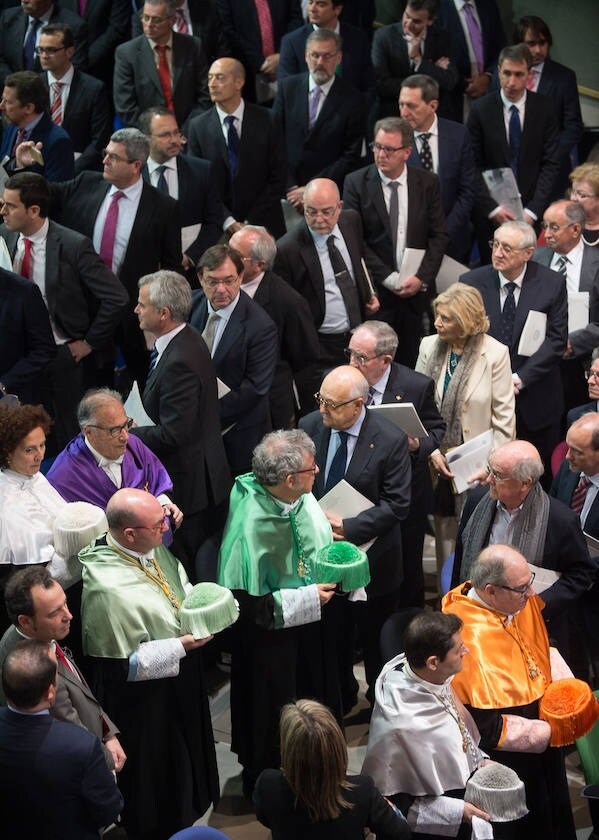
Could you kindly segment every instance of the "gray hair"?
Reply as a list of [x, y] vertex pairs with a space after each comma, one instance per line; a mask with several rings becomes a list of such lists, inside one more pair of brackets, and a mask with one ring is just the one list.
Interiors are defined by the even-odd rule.
[[275, 240], [265, 227], [256, 225], [245, 225], [243, 230], [251, 233], [255, 233], [257, 236], [250, 249], [250, 258], [257, 261], [264, 261], [267, 269], [271, 269], [275, 259], [277, 251]]
[[401, 89], [405, 88], [420, 89], [423, 101], [428, 102], [439, 99], [439, 85], [437, 81], [428, 75], [422, 74], [414, 74], [405, 78], [401, 84]]
[[267, 434], [254, 450], [252, 460], [252, 469], [258, 482], [266, 487], [278, 485], [289, 475], [302, 469], [306, 454], [315, 455], [315, 446], [312, 440], [302, 429], [280, 430]]
[[192, 297], [190, 285], [183, 276], [174, 271], [162, 269], [142, 277], [138, 280], [138, 287], [141, 288], [145, 286], [149, 286], [149, 300], [157, 309], [166, 308], [170, 309], [172, 320], [178, 323], [187, 323], [191, 309]]
[[177, 4], [177, 0], [144, 0], [144, 6], [147, 2], [147, 4], [152, 6], [163, 5], [167, 5], [167, 13], [170, 18], [176, 15]]
[[322, 43], [328, 41], [335, 41], [336, 52], [342, 51], [342, 37], [330, 29], [320, 28], [312, 31], [306, 40], [306, 50], [308, 50], [313, 43]]
[[116, 390], [106, 387], [91, 389], [86, 392], [80, 402], [77, 408], [77, 420], [81, 429], [94, 424], [96, 417], [96, 411], [111, 400], [116, 401], [123, 407], [123, 400], [121, 394]]
[[121, 144], [125, 147], [128, 160], [133, 161], [139, 161], [143, 166], [147, 161], [150, 148], [150, 143], [149, 139], [143, 132], [136, 128], [121, 128], [111, 134], [110, 141]]
[[526, 63], [529, 71], [533, 64], [533, 59], [532, 54], [528, 46], [521, 42], [520, 44], [510, 45], [503, 48], [500, 53], [498, 59], [498, 67], [501, 68], [502, 63], [507, 60], [519, 63]]
[[[579, 224], [583, 230], [586, 222], [585, 212], [581, 204], [573, 201], [565, 201], [564, 206], [565, 213], [569, 223], [574, 224]], [[560, 202], [554, 202], [555, 203], [549, 206], [551, 207]]]
[[530, 481], [534, 484], [540, 479], [544, 472], [544, 467], [541, 459], [529, 458], [523, 458], [517, 461], [511, 472], [511, 477], [516, 480], [522, 482]]
[[380, 130], [390, 133], [397, 133], [402, 135], [402, 145], [406, 146], [410, 146], [414, 144], [414, 132], [407, 120], [399, 117], [386, 117], [376, 121], [374, 129], [374, 138]]
[[499, 544], [495, 544], [484, 549], [473, 562], [471, 568], [470, 579], [472, 584], [475, 589], [484, 590], [486, 585], [492, 585], [499, 586], [503, 585], [505, 578], [506, 557], [502, 551], [506, 546]]
[[522, 237], [522, 243], [520, 247], [525, 248], [536, 248], [536, 235], [532, 226], [525, 222], [520, 220], [506, 221], [498, 227], [497, 232], [502, 231], [514, 231], [520, 233]]
[[378, 355], [390, 355], [394, 358], [399, 342], [397, 334], [390, 325], [384, 322], [375, 320], [368, 320], [352, 330], [352, 335], [362, 330], [370, 332], [375, 337], [375, 353]]

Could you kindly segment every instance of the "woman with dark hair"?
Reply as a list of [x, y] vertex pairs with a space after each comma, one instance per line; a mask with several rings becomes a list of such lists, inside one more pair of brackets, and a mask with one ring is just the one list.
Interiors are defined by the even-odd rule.
[[271, 829], [273, 840], [320, 840], [363, 840], [365, 827], [376, 833], [378, 840], [405, 840], [411, 836], [411, 831], [402, 815], [379, 792], [369, 776], [347, 776], [348, 757], [346, 744], [339, 725], [329, 710], [317, 701], [302, 699], [283, 707], [280, 720], [281, 770], [267, 769], [258, 778], [254, 793], [254, 801], [258, 820]]

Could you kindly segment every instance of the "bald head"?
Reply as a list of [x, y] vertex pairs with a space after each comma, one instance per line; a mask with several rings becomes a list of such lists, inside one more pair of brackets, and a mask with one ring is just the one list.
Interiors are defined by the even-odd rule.
[[566, 456], [570, 469], [574, 472], [583, 472], [588, 476], [596, 476], [599, 472], [599, 413], [592, 412], [584, 415], [572, 424], [567, 432], [566, 439], [568, 446]]
[[327, 236], [331, 234], [337, 223], [341, 212], [342, 205], [338, 188], [334, 181], [324, 178], [317, 178], [307, 184], [303, 194], [304, 212], [305, 222], [314, 233]]
[[245, 71], [243, 66], [237, 59], [226, 57], [213, 62], [208, 73], [208, 88], [212, 102], [228, 113], [235, 111], [241, 102], [241, 94], [245, 81]]
[[346, 364], [334, 369], [324, 378], [320, 390], [320, 411], [324, 425], [330, 428], [341, 431], [348, 429], [355, 423], [363, 409], [369, 390], [368, 382], [359, 370]]

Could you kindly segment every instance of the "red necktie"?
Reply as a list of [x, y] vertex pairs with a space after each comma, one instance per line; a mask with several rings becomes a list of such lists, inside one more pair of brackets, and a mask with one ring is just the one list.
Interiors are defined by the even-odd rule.
[[55, 642], [55, 654], [58, 662], [59, 662], [67, 669], [72, 673], [80, 680], [81, 679], [75, 667], [69, 660], [57, 642]]
[[158, 74], [166, 106], [169, 110], [173, 110], [172, 88], [170, 72], [166, 56], [167, 47], [164, 45], [158, 45], [155, 47], [159, 57]]
[[572, 510], [579, 515], [583, 509], [587, 493], [592, 482], [585, 476], [581, 476], [578, 484], [573, 493], [570, 504]]
[[116, 232], [119, 214], [119, 200], [124, 197], [123, 191], [118, 191], [113, 194], [107, 213], [102, 234], [100, 248], [100, 257], [110, 270], [112, 269]]
[[22, 241], [23, 241], [24, 250], [22, 260], [21, 262], [20, 275], [25, 278], [31, 281], [31, 258], [32, 242], [30, 239], [23, 237]]
[[26, 136], [27, 130], [24, 128], [18, 128], [16, 138], [11, 153], [11, 158], [15, 157], [16, 150], [19, 145], [26, 140]]
[[262, 52], [265, 58], [275, 53], [275, 49], [272, 20], [268, 0], [254, 0], [254, 3], [258, 18], [262, 47]]
[[179, 34], [183, 34], [187, 35], [190, 34], [188, 25], [184, 13], [179, 7], [176, 11], [176, 17], [175, 22], [173, 27]]
[[62, 124], [62, 90], [63, 83], [59, 82], [53, 82], [51, 85], [53, 98], [51, 106], [51, 119], [57, 126]]

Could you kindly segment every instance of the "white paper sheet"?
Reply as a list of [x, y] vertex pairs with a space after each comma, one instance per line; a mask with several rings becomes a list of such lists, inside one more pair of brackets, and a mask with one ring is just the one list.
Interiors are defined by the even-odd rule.
[[493, 430], [488, 430], [469, 441], [447, 452], [446, 456], [450, 470], [454, 475], [453, 483], [456, 494], [468, 490], [471, 486], [468, 482], [468, 478], [484, 469], [494, 445]]
[[539, 349], [545, 339], [546, 331], [547, 317], [546, 313], [541, 312], [534, 310], [530, 310], [521, 335], [518, 347], [518, 355], [530, 357]]
[[529, 563], [528, 565], [531, 572], [535, 574], [535, 578], [532, 585], [533, 590], [536, 594], [540, 594], [554, 584], [560, 577], [560, 573], [556, 572], [556, 571], [537, 566]]
[[410, 402], [404, 403], [388, 403], [377, 405], [372, 405], [368, 407], [370, 410], [380, 414], [387, 419], [392, 422], [408, 435], [414, 437], [424, 437], [429, 435], [424, 427], [415, 409], [414, 405]]
[[[319, 504], [324, 513], [328, 512], [343, 519], [355, 517], [364, 511], [374, 507], [374, 503], [358, 491], [344, 479], [343, 479], [319, 500]], [[359, 546], [362, 550], [367, 551], [375, 541], [376, 537], [361, 546]]]
[[124, 405], [127, 416], [135, 421], [138, 426], [155, 426], [154, 422], [147, 414], [144, 409], [137, 381], [135, 381], [128, 397]]
[[184, 253], [197, 238], [200, 232], [202, 226], [200, 222], [199, 223], [183, 227], [182, 226], [181, 233], [182, 250]]
[[568, 333], [588, 327], [589, 321], [589, 292], [571, 292], [567, 294], [568, 302]]

